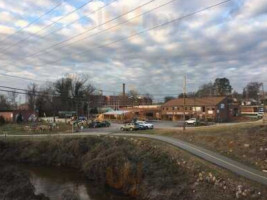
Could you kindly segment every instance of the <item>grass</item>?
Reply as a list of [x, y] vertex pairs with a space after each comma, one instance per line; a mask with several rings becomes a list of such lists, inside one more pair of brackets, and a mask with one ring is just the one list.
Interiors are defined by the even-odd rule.
[[39, 125], [50, 126], [48, 125], [50, 124], [46, 123], [41, 122], [43, 123], [24, 123], [20, 124], [10, 123], [0, 126], [0, 134], [15, 135], [22, 135], [41, 134], [49, 134], [49, 133], [53, 134], [61, 132], [66, 132], [71, 131], [71, 126], [67, 124], [61, 123], [57, 124], [57, 128], [53, 129], [52, 131], [48, 130], [40, 131], [42, 130], [35, 130], [31, 127], [41, 126]]
[[260, 122], [253, 122], [251, 123], [242, 123], [238, 124], [222, 125], [206, 127], [200, 127], [192, 129], [188, 129], [184, 132], [180, 130], [172, 130], [162, 129], [146, 132], [149, 134], [155, 134], [168, 136], [184, 140], [188, 142], [192, 143], [222, 154], [226, 156], [230, 157], [250, 166], [260, 170], [267, 170], [267, 125]]

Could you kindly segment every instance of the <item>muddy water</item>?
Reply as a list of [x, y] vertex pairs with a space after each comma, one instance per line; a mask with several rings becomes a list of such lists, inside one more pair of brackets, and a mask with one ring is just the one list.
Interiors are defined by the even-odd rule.
[[30, 177], [31, 181], [35, 188], [35, 193], [38, 194], [42, 193], [48, 197], [52, 200], [57, 200], [61, 199], [63, 193], [67, 190], [76, 192], [79, 196], [81, 200], [133, 200], [132, 198], [124, 196], [116, 191], [107, 188], [99, 187], [95, 184], [88, 181], [78, 171], [67, 169], [41, 167], [23, 166], [24, 170], [28, 171], [30, 173]]

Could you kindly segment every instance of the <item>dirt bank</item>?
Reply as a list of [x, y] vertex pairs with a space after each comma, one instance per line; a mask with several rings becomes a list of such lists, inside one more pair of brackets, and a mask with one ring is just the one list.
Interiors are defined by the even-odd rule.
[[138, 199], [155, 200], [169, 199], [170, 200], [197, 199], [214, 200], [218, 199], [230, 200], [238, 198], [247, 199], [265, 199], [265, 191], [263, 191], [261, 186], [255, 188], [241, 180], [237, 181], [220, 172], [216, 167], [210, 167], [205, 163], [181, 151], [176, 150], [160, 143], [138, 139], [112, 138], [103, 137], [99, 138], [54, 138], [38, 140], [16, 140], [0, 141], [0, 159], [7, 161], [11, 161], [50, 166], [65, 167], [70, 167], [78, 169], [89, 179], [122, 191], [126, 194], [130, 195]]

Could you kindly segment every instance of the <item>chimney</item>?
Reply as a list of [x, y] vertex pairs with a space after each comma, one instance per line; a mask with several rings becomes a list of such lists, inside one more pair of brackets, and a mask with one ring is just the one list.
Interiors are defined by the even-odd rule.
[[127, 84], [123, 83], [123, 97], [125, 97], [126, 93], [126, 85]]

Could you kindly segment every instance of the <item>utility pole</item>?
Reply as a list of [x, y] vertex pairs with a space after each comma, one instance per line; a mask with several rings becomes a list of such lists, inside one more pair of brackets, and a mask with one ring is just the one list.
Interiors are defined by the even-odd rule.
[[262, 102], [265, 107], [265, 100], [264, 102], [265, 98], [265, 94], [264, 87], [264, 83], [261, 84], [262, 88]]
[[184, 104], [183, 109], [184, 113], [183, 114], [184, 123], [183, 124], [183, 131], [187, 130], [186, 129], [186, 114], [185, 110], [186, 104], [186, 80], [187, 78], [185, 74], [184, 79], [183, 94], [183, 106]]
[[87, 122], [89, 120], [90, 114], [90, 104], [89, 106], [90, 102], [90, 97], [88, 98], [87, 107]]

